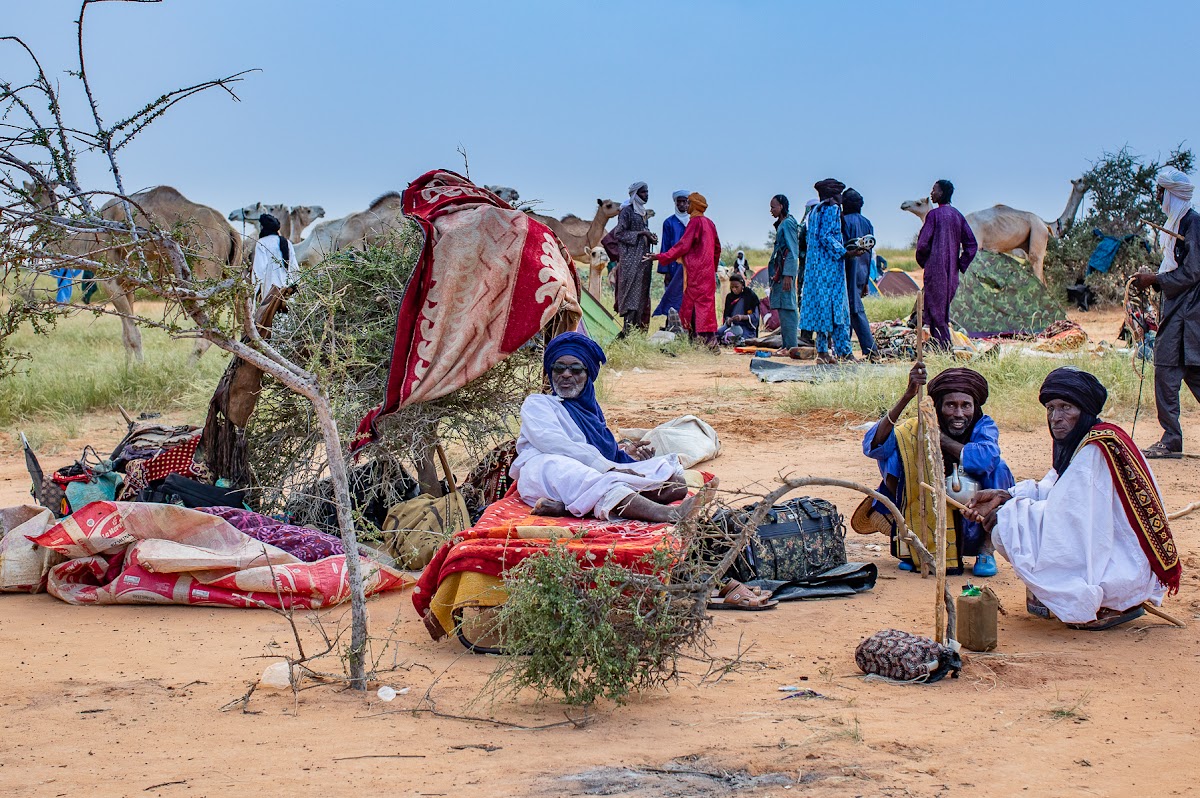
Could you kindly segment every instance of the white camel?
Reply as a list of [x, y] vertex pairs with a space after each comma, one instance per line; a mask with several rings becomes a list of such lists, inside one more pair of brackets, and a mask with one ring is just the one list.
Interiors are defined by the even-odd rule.
[[344, 217], [317, 224], [307, 237], [296, 246], [297, 259], [302, 264], [315, 264], [334, 252], [350, 249], [361, 249], [384, 242], [402, 228], [403, 220], [400, 193], [392, 191], [384, 194], [374, 200], [367, 209]]
[[589, 263], [588, 292], [598, 301], [601, 297], [603, 277], [611, 260], [603, 246], [597, 245], [584, 250]]
[[[1088, 188], [1082, 178], [1072, 181], [1072, 191], [1062, 216], [1053, 223], [1048, 223], [1035, 213], [1000, 204], [964, 215], [981, 250], [1003, 253], [1023, 252], [1032, 270], [1039, 281], [1045, 284], [1044, 261], [1049, 238], [1060, 234], [1069, 228]], [[924, 220], [933, 207], [929, 196], [920, 199], [905, 201], [900, 207]]]
[[325, 211], [322, 206], [290, 206], [279, 204], [268, 205], [258, 202], [231, 212], [228, 216], [229, 221], [244, 223], [251, 226], [255, 232], [247, 238], [257, 238], [260, 233], [258, 221], [259, 216], [265, 213], [275, 216], [280, 222], [280, 234], [293, 243], [299, 243], [302, 238], [303, 232], [312, 222], [324, 217]]

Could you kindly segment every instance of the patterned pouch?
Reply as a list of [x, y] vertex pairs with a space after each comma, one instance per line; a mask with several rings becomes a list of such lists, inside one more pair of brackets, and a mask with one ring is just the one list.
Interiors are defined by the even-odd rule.
[[857, 666], [865, 673], [879, 676], [896, 681], [934, 683], [949, 674], [956, 679], [962, 666], [960, 656], [947, 646], [939, 644], [929, 638], [894, 629], [888, 629], [876, 633], [860, 643], [855, 652]]

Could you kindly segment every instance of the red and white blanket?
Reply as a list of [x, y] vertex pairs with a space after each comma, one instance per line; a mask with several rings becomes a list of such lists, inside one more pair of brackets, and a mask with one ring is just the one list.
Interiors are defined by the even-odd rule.
[[569, 329], [574, 329], [580, 315], [578, 278], [571, 261], [551, 229], [452, 171], [434, 169], [412, 182], [402, 195], [403, 212], [417, 221], [426, 236], [423, 249], [402, 301], [383, 404], [363, 418], [353, 448], [358, 448], [374, 437], [376, 420], [402, 407], [445, 396], [487, 372], [529, 340], [561, 312], [570, 316]]
[[[92, 503], [36, 535], [21, 529], [34, 544], [68, 558], [50, 569], [46, 589], [53, 595], [71, 604], [178, 604], [207, 606], [317, 609], [332, 606], [350, 598], [345, 555], [330, 556], [308, 563], [275, 546], [256, 540], [220, 517], [174, 505], [101, 501]], [[410, 586], [413, 580], [372, 560], [363, 559], [363, 574], [367, 595]]]

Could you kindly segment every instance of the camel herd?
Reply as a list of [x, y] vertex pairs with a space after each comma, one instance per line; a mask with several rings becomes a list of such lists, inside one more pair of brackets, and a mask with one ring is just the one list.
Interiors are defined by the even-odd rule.
[[[160, 229], [172, 230], [183, 237], [191, 254], [193, 271], [198, 278], [214, 278], [247, 262], [259, 232], [258, 217], [268, 212], [281, 221], [281, 233], [294, 244], [299, 263], [313, 265], [333, 252], [371, 247], [389, 239], [402, 225], [401, 194], [393, 191], [380, 195], [363, 210], [338, 219], [320, 221], [326, 213], [320, 205], [291, 206], [254, 203], [224, 215], [214, 209], [187, 199], [175, 188], [159, 186], [136, 193], [131, 197]], [[965, 215], [982, 250], [1024, 253], [1038, 279], [1045, 283], [1043, 262], [1049, 237], [1061, 235], [1072, 222], [1088, 189], [1083, 179], [1075, 180], [1063, 215], [1049, 224], [1033, 213], [1001, 205]], [[561, 240], [573, 258], [592, 264], [593, 293], [598, 293], [602, 262], [608, 260], [600, 244], [609, 221], [618, 215], [621, 205], [615, 200], [598, 198], [591, 221], [572, 214], [557, 218], [524, 211], [549, 227]], [[143, 359], [141, 335], [133, 321], [132, 287], [107, 280], [105, 287], [122, 319], [123, 341], [128, 354], [139, 362]], [[131, 255], [127, 246], [107, 245], [98, 233], [72, 235], [56, 243], [63, 253], [75, 257], [124, 259]], [[924, 219], [932, 207], [928, 198], [903, 202], [900, 208]], [[102, 207], [101, 215], [110, 221], [125, 222], [123, 206], [115, 199]], [[58, 198], [26, 183], [26, 190], [42, 208], [54, 206]], [[502, 186], [484, 186], [515, 206], [520, 196], [515, 189]], [[197, 340], [194, 355], [198, 358], [208, 347], [207, 341]], [[147, 221], [139, 211], [134, 222], [147, 227]], [[163, 253], [149, 253], [151, 261], [164, 259]], [[241, 233], [230, 222], [242, 224]], [[316, 221], [306, 237], [303, 232]]]

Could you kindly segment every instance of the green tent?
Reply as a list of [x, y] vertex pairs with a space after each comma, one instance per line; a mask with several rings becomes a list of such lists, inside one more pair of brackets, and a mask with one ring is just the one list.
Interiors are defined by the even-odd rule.
[[1027, 264], [1007, 255], [980, 250], [961, 280], [951, 308], [951, 321], [965, 330], [970, 337], [980, 338], [998, 335], [1033, 334], [1041, 332], [1053, 322], [1067, 318], [1065, 309], [1037, 279]]
[[600, 302], [586, 289], [581, 287], [580, 304], [583, 312], [582, 325], [582, 331], [603, 347], [615, 340], [621, 330], [614, 318]]

